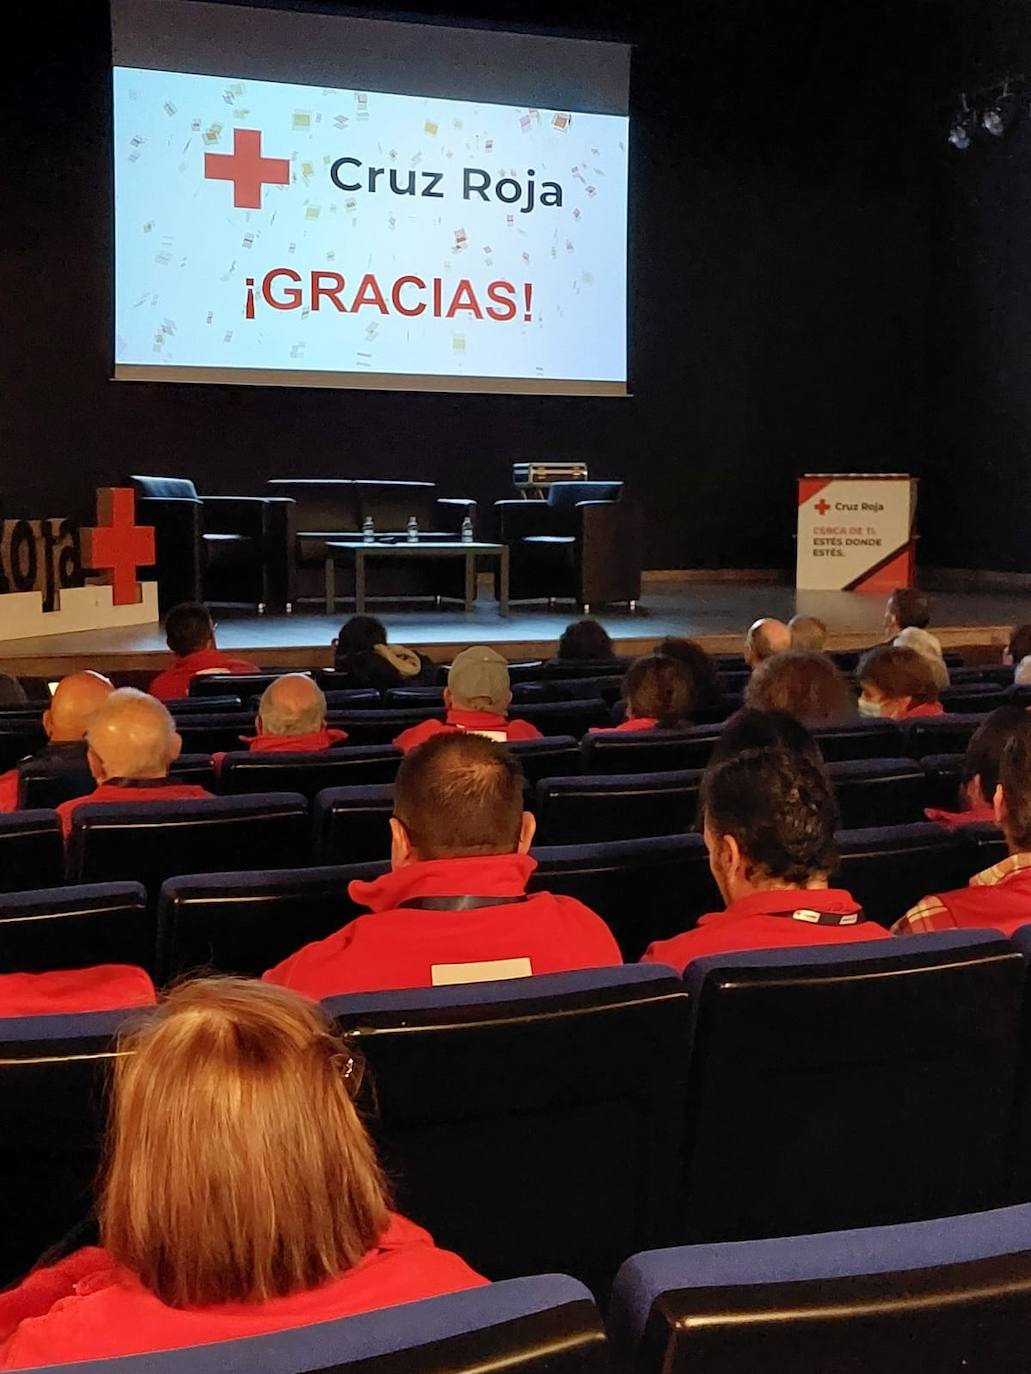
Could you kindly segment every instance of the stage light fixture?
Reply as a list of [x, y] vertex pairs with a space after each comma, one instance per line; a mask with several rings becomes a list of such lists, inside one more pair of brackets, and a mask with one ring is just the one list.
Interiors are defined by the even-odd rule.
[[970, 109], [965, 93], [961, 97], [960, 108], [951, 123], [948, 135], [948, 140], [951, 145], [958, 150], [967, 150], [971, 145], [976, 125], [976, 118], [974, 112]]
[[1001, 95], [984, 110], [981, 117], [982, 127], [995, 138], [1002, 138], [1013, 122], [1017, 113], [1017, 101], [1015, 96], [1010, 93], [1007, 82]]

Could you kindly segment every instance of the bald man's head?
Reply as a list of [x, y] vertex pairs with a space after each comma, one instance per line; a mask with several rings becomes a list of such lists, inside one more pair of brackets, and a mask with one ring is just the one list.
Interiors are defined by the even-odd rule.
[[261, 698], [257, 719], [258, 733], [276, 736], [302, 736], [321, 730], [325, 724], [326, 702], [324, 694], [310, 677], [304, 674], [295, 673], [280, 676], [267, 687]]
[[755, 621], [747, 632], [744, 653], [745, 662], [753, 668], [766, 659], [791, 649], [791, 631], [784, 622], [771, 618], [762, 618]]
[[182, 743], [169, 712], [156, 698], [132, 688], [123, 688], [111, 692], [93, 717], [87, 733], [89, 765], [98, 783], [117, 778], [132, 779], [154, 779], [167, 777], [171, 763], [179, 756]]
[[59, 682], [54, 692], [49, 709], [43, 714], [43, 724], [49, 739], [55, 743], [81, 742], [96, 712], [115, 689], [109, 679], [92, 670], [68, 675]]

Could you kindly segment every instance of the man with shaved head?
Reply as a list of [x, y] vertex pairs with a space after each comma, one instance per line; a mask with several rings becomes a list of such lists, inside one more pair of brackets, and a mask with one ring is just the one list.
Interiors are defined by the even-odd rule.
[[309, 944], [265, 974], [263, 978], [314, 999], [345, 993], [498, 980], [620, 964], [622, 955], [612, 934], [600, 917], [574, 898], [526, 889], [537, 863], [528, 853], [536, 822], [524, 808], [524, 778], [519, 761], [507, 748], [474, 732], [441, 733], [407, 753], [396, 775], [390, 872], [371, 881], [353, 880], [348, 889], [351, 900], [370, 910], [327, 939]]
[[49, 709], [42, 714], [42, 723], [49, 742], [34, 755], [0, 777], [0, 812], [16, 810], [19, 804], [19, 778], [24, 767], [30, 763], [35, 774], [43, 767], [47, 775], [60, 785], [62, 795], [68, 799], [92, 790], [93, 782], [87, 760], [86, 731], [94, 714], [114, 689], [111, 681], [96, 672], [84, 671], [67, 676], [57, 684]]
[[256, 735], [248, 741], [249, 750], [257, 752], [308, 752], [323, 751], [346, 740], [346, 731], [326, 727], [326, 697], [308, 674], [292, 673], [279, 677], [267, 687], [261, 698], [256, 723]]
[[753, 623], [747, 632], [744, 650], [745, 663], [753, 670], [762, 662], [775, 655], [791, 649], [791, 632], [787, 624], [775, 618], [760, 618]]
[[105, 803], [144, 803], [150, 801], [189, 800], [208, 798], [211, 794], [199, 786], [181, 783], [168, 775], [171, 765], [179, 755], [182, 742], [167, 708], [152, 696], [130, 687], [111, 692], [91, 719], [87, 733], [87, 760], [97, 785], [93, 792], [67, 801], [57, 807], [64, 835], [69, 834], [75, 809], [84, 804]]

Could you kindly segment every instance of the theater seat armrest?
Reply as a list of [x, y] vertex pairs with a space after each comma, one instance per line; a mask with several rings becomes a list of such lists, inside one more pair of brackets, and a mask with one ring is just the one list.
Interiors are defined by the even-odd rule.
[[499, 537], [503, 543], [535, 535], [544, 535], [551, 532], [550, 508], [547, 502], [534, 500], [514, 499], [495, 501], [495, 509], [497, 513]]
[[438, 529], [445, 531], [459, 532], [462, 524], [467, 515], [473, 520], [475, 528], [477, 504], [474, 500], [458, 498], [437, 498], [436, 503], [436, 521]]

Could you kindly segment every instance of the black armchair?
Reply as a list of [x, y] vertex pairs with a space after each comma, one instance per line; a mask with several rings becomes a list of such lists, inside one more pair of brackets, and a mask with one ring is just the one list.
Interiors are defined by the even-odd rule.
[[622, 482], [569, 482], [552, 485], [546, 501], [514, 499], [495, 502], [499, 520], [499, 539], [510, 546], [512, 599], [573, 599], [588, 613], [592, 605], [627, 602], [634, 611], [641, 592], [641, 517], [638, 505], [625, 495]]
[[290, 601], [287, 564], [289, 503], [264, 497], [200, 496], [190, 479], [135, 475], [128, 479], [137, 496], [137, 513], [141, 522], [155, 526], [159, 600], [162, 610], [183, 601], [243, 602], [253, 604], [262, 612], [268, 604], [280, 609]]

